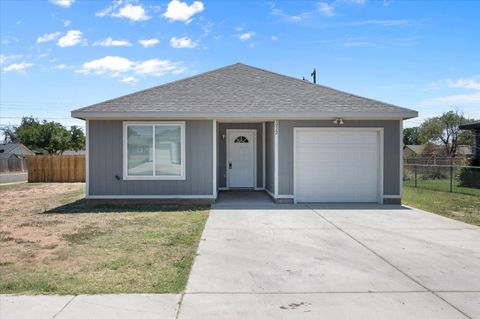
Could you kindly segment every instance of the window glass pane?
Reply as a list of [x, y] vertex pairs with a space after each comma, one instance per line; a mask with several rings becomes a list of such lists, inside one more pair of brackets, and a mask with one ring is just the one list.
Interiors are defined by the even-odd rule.
[[153, 176], [153, 126], [141, 126], [129, 125], [127, 128], [127, 144], [128, 166], [128, 176]]
[[157, 125], [155, 128], [155, 174], [158, 176], [181, 176], [181, 170], [182, 166], [181, 159], [181, 127], [177, 125]]

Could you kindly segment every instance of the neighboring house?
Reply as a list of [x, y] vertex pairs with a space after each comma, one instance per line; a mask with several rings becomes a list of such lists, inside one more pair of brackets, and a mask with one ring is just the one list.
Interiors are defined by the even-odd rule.
[[[403, 156], [405, 159], [410, 158], [420, 157], [432, 155], [445, 157], [445, 147], [442, 145], [435, 145], [434, 147], [430, 147], [427, 151], [432, 153], [430, 154], [424, 154], [426, 150], [427, 146], [425, 143], [420, 145], [405, 145], [403, 151], [404, 152]], [[458, 157], [468, 157], [472, 156], [472, 147], [469, 145], [458, 145], [456, 155]]]
[[75, 151], [73, 150], [66, 150], [61, 154], [64, 155], [85, 155], [86, 153], [86, 151], [84, 150]]
[[86, 120], [87, 162], [87, 199], [199, 199], [214, 201], [219, 190], [245, 188], [265, 191], [278, 202], [359, 202], [400, 203], [402, 194], [402, 120], [418, 116], [416, 111], [347, 93], [327, 87], [242, 64], [235, 64], [229, 66], [72, 111], [72, 117]]
[[473, 156], [476, 161], [480, 161], [480, 122], [477, 122], [469, 124], [461, 125], [460, 124], [459, 128], [465, 130], [472, 130], [472, 152]]
[[27, 155], [35, 155], [35, 153], [33, 152], [24, 145], [20, 143], [8, 143], [6, 144], [0, 144], [0, 172], [10, 172], [23, 171], [27, 170]]
[[425, 146], [426, 145], [405, 145], [403, 149], [403, 158], [413, 158], [421, 156], [422, 152], [423, 153]]

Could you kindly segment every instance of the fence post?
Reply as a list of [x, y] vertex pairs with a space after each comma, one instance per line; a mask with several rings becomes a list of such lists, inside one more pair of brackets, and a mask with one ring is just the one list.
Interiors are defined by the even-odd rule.
[[415, 163], [414, 168], [414, 183], [416, 189], [417, 186], [417, 166]]
[[451, 162], [450, 169], [450, 192], [454, 191], [453, 190], [453, 166]]

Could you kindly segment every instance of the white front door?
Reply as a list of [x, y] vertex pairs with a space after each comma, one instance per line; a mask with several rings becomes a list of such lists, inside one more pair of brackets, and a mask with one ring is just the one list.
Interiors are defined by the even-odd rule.
[[255, 187], [255, 151], [256, 149], [255, 130], [227, 130], [227, 172], [228, 186], [233, 188], [238, 187]]

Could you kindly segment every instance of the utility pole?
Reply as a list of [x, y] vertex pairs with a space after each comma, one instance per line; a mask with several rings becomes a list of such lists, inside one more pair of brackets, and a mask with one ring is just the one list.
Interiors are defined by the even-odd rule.
[[313, 83], [316, 84], [316, 68], [314, 68], [312, 74], [311, 72], [311, 76], [313, 77]]

